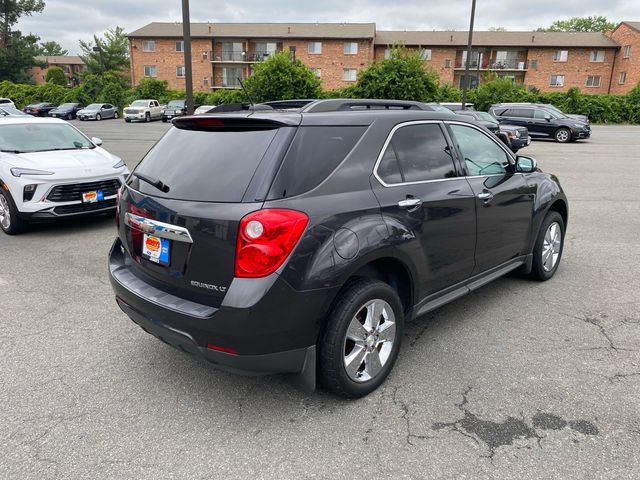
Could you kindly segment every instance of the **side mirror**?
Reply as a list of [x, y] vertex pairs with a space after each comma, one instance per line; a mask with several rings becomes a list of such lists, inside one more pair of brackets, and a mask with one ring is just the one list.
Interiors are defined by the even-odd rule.
[[91, 139], [92, 143], [93, 143], [97, 146], [101, 146], [103, 143], [102, 139], [101, 139], [97, 137], [92, 137]]
[[516, 171], [522, 173], [531, 173], [537, 171], [537, 161], [531, 157], [517, 155], [516, 160]]
[[552, 120], [552, 116], [549, 114], [545, 114], [544, 117], [547, 122], [550, 122]]

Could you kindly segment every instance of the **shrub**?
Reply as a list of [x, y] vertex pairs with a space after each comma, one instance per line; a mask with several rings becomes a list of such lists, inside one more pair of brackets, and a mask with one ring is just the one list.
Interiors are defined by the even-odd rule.
[[48, 69], [45, 79], [46, 82], [61, 86], [67, 86], [67, 79], [65, 74], [61, 67], [53, 66]]
[[168, 89], [168, 82], [154, 79], [152, 78], [143, 78], [134, 90], [135, 94], [138, 99], [156, 99], [160, 101], [167, 98], [169, 92]]

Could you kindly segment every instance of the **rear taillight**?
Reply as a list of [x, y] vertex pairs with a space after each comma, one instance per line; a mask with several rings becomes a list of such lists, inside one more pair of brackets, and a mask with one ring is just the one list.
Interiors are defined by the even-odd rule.
[[265, 209], [248, 214], [240, 222], [236, 251], [235, 276], [249, 278], [263, 277], [269, 275], [278, 269], [290, 254], [298, 242], [308, 223], [307, 215], [299, 211], [279, 209]]

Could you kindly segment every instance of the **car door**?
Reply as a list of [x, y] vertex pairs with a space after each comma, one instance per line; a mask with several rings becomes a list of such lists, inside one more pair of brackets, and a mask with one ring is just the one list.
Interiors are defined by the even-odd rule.
[[[535, 125], [535, 130], [539, 132], [539, 136], [551, 137], [555, 134], [556, 127], [553, 121], [555, 117], [554, 115], [547, 111], [542, 109], [537, 108], [533, 110], [533, 117], [532, 124]], [[529, 128], [531, 132], [531, 127], [529, 127]]]
[[417, 270], [416, 278], [421, 296], [417, 301], [467, 278], [473, 270], [476, 235], [474, 194], [456, 162], [442, 122], [436, 121], [422, 121], [400, 124], [393, 129], [377, 161], [372, 180], [372, 187], [381, 207], [381, 211], [399, 255], [412, 263]]
[[511, 154], [494, 138], [476, 126], [461, 123], [447, 122], [466, 174], [467, 179], [475, 196], [477, 229], [477, 237], [474, 274], [483, 272], [527, 253], [531, 231], [534, 194], [534, 190], [526, 181], [523, 175], [515, 172], [515, 162]]
[[114, 116], [115, 108], [113, 105], [109, 104], [108, 104], [106, 105], [105, 106], [105, 117], [108, 118], [113, 118]]

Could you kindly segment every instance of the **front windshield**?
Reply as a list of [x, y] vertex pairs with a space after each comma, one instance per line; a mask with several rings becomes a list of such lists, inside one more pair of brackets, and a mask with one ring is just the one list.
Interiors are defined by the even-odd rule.
[[476, 114], [481, 120], [493, 123], [498, 123], [496, 119], [491, 115], [489, 113], [483, 112], [476, 112]]
[[102, 104], [90, 104], [84, 109], [89, 110], [98, 110], [101, 108]]
[[57, 150], [74, 150], [92, 148], [96, 147], [88, 139], [73, 127], [67, 124], [61, 123], [22, 123], [20, 124], [6, 124], [0, 126], [0, 150], [4, 152], [19, 153], [39, 152]]
[[441, 105], [435, 104], [431, 104], [430, 106], [432, 107], [434, 111], [438, 112], [447, 113], [451, 113], [451, 110]]
[[134, 101], [131, 105], [131, 106], [138, 107], [146, 107], [148, 104], [148, 102], [141, 100], [137, 100], [139, 101]]
[[65, 103], [58, 106], [60, 107], [57, 107], [61, 109], [64, 108], [71, 108], [77, 105], [78, 104], [72, 103]]
[[546, 105], [545, 108], [551, 113], [554, 118], [568, 118], [567, 115], [556, 107], [552, 105]]
[[16, 108], [9, 105], [4, 105], [0, 107], [0, 115], [5, 116], [29, 116], [29, 115]]
[[175, 107], [181, 107], [184, 105], [184, 101], [177, 100], [173, 100], [168, 103], [168, 106]]

